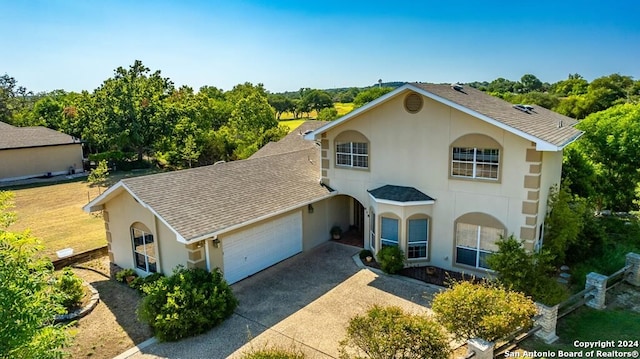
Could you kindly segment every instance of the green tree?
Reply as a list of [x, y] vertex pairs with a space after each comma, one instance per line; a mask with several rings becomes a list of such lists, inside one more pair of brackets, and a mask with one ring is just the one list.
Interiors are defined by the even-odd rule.
[[325, 108], [323, 109], [318, 113], [317, 120], [324, 121], [331, 121], [335, 120], [338, 116], [338, 114], [337, 110], [333, 107], [328, 107], [330, 108]]
[[91, 185], [99, 186], [103, 186], [105, 183], [109, 174], [108, 169], [107, 160], [100, 160], [96, 168], [92, 170], [87, 179]]
[[556, 268], [551, 263], [553, 258], [547, 249], [536, 252], [531, 252], [524, 249], [523, 244], [512, 235], [507, 238], [502, 238], [496, 243], [499, 249], [487, 259], [490, 268], [496, 272], [498, 281], [507, 288], [520, 292], [532, 297], [536, 301], [551, 306], [559, 303], [567, 297], [567, 293], [564, 287], [555, 280], [554, 276]]
[[293, 102], [290, 98], [277, 94], [270, 94], [268, 98], [269, 104], [273, 107], [275, 111], [276, 117], [279, 120], [281, 116], [284, 112], [291, 112], [294, 105]]
[[461, 282], [454, 283], [452, 287], [435, 295], [432, 306], [436, 318], [456, 339], [467, 340], [471, 338], [480, 338], [492, 342], [505, 337], [519, 328], [530, 328], [533, 323], [532, 317], [536, 314], [537, 309], [534, 303], [522, 293], [508, 290], [500, 286], [485, 281], [481, 283]]
[[324, 91], [315, 89], [316, 90], [307, 91], [302, 99], [302, 102], [306, 108], [310, 110], [314, 110], [318, 113], [323, 109], [328, 108], [334, 106], [330, 95]]
[[119, 66], [115, 71], [114, 77], [106, 80], [94, 93], [97, 115], [102, 117], [109, 145], [125, 153], [130, 148], [137, 153], [138, 161], [142, 161], [144, 154], [152, 150], [152, 145], [162, 136], [167, 134], [171, 127], [166, 125], [162, 109], [163, 101], [173, 89], [173, 83], [167, 78], [162, 78], [160, 71], [152, 72], [137, 59], [128, 69]]
[[5, 73], [3, 76], [0, 76], [0, 121], [16, 125], [24, 125], [18, 115], [25, 110], [28, 111], [33, 95], [33, 93], [22, 86], [17, 86], [17, 80]]
[[554, 263], [559, 265], [565, 262], [567, 248], [572, 244], [576, 242], [583, 226], [583, 215], [587, 208], [584, 200], [573, 196], [566, 182], [559, 187], [556, 185], [551, 187], [548, 200], [548, 212], [545, 219], [544, 240], [543, 247], [549, 251], [553, 258]]
[[527, 93], [535, 91], [539, 92], [543, 89], [543, 84], [535, 75], [531, 74], [526, 74], [521, 77], [519, 84], [520, 85], [518, 90], [523, 93]]
[[353, 102], [355, 107], [360, 107], [367, 103], [372, 101], [392, 91], [394, 89], [390, 87], [379, 87], [371, 87], [358, 93]]
[[599, 207], [620, 211], [627, 211], [639, 208], [632, 202], [636, 199], [635, 188], [636, 184], [640, 182], [640, 174], [638, 170], [640, 166], [640, 125], [640, 104], [622, 104], [597, 113], [591, 114], [575, 127], [585, 131], [584, 135], [575, 143], [576, 148], [593, 164], [596, 172], [597, 179], [595, 183], [595, 189], [599, 197]]
[[560, 100], [556, 96], [536, 91], [532, 91], [526, 93], [514, 96], [509, 98], [509, 101], [513, 103], [526, 104], [533, 104], [549, 109], [555, 108], [559, 104]]
[[0, 358], [61, 358], [65, 355], [62, 350], [68, 344], [69, 338], [67, 332], [62, 326], [54, 325], [53, 319], [56, 314], [63, 314], [66, 310], [55, 300], [58, 296], [51, 284], [53, 280], [53, 266], [48, 258], [38, 253], [42, 247], [28, 232], [16, 233], [9, 232], [5, 229], [12, 221], [13, 215], [6, 215], [11, 205], [11, 194], [0, 191], [0, 261], [0, 296], [2, 303], [0, 310]]
[[595, 187], [597, 179], [594, 166], [586, 156], [574, 145], [566, 148], [565, 147], [562, 168], [562, 177], [564, 182], [567, 183], [570, 190], [573, 194], [586, 199], [594, 198], [595, 194]]
[[446, 335], [437, 323], [425, 316], [408, 314], [398, 307], [381, 307], [376, 305], [369, 309], [365, 315], [355, 317], [351, 319], [347, 328], [347, 337], [340, 344], [340, 359], [387, 359], [391, 358], [402, 359], [445, 359], [449, 357], [450, 351], [448, 340]]
[[492, 81], [488, 84], [486, 88], [487, 92], [494, 93], [511, 93], [515, 92], [515, 88], [516, 82], [500, 77]]
[[554, 94], [561, 96], [578, 95], [582, 95], [587, 92], [588, 82], [581, 75], [577, 74], [570, 74], [566, 80], [562, 80], [555, 83], [551, 86], [550, 91], [553, 95]]

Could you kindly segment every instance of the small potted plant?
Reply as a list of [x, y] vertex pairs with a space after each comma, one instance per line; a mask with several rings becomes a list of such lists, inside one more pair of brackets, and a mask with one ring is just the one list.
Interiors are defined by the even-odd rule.
[[370, 250], [364, 249], [360, 251], [359, 255], [360, 259], [365, 261], [368, 263], [372, 262], [373, 258], [373, 254]]
[[330, 233], [332, 237], [334, 240], [338, 240], [341, 238], [342, 230], [340, 226], [339, 226], [336, 225], [331, 228]]

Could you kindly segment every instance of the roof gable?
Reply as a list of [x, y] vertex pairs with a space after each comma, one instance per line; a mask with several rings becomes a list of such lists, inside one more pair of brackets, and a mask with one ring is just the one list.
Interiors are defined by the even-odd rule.
[[377, 99], [331, 123], [309, 134], [305, 138], [312, 141], [318, 135], [336, 126], [378, 106], [387, 101], [404, 93], [413, 91], [509, 132], [536, 143], [536, 148], [540, 151], [558, 151], [577, 139], [583, 133], [572, 126], [578, 121], [538, 106], [527, 113], [517, 109], [510, 103], [473, 88], [466, 87], [461, 90], [456, 90], [449, 85], [437, 84], [413, 83], [403, 86]]

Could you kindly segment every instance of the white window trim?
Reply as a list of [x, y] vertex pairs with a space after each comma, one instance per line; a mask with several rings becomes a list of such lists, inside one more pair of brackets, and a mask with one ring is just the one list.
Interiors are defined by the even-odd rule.
[[[130, 230], [131, 236], [132, 250], [133, 248], [134, 264], [135, 268], [143, 271], [149, 273], [156, 273], [158, 270], [158, 257], [149, 255], [146, 250], [146, 237], [149, 235], [153, 237], [152, 245], [154, 246], [154, 252], [157, 253], [156, 243], [156, 239], [154, 235], [143, 230], [139, 228], [132, 227]], [[135, 236], [134, 231], [141, 231], [143, 238], [143, 253], [136, 250], [135, 240]], [[145, 268], [140, 268], [137, 263], [137, 254], [142, 255], [145, 259]], [[155, 260], [156, 267], [156, 271], [154, 272], [149, 271], [149, 257]]]
[[[369, 168], [369, 163], [368, 159], [369, 155], [369, 148], [368, 143], [364, 142], [341, 142], [343, 143], [338, 142], [336, 145], [336, 166], [344, 167], [357, 168]], [[354, 153], [353, 147], [354, 143], [358, 143], [366, 145], [366, 154], [358, 154]], [[367, 158], [367, 166], [358, 166], [354, 165], [355, 161], [353, 160], [357, 157], [363, 157]], [[338, 158], [339, 155], [349, 156], [349, 164], [345, 164], [339, 163]], [[338, 152], [338, 145], [343, 145], [349, 143], [349, 152]]]
[[[453, 153], [456, 149], [468, 148], [472, 148], [470, 147], [452, 147], [451, 154], [451, 177], [479, 179], [497, 181], [500, 176], [500, 149], [496, 148], [481, 148], [473, 147], [473, 161], [458, 160], [454, 160]], [[498, 151], [498, 163], [486, 162], [482, 162], [477, 160], [477, 153], [479, 149], [482, 150], [494, 150]], [[477, 175], [477, 169], [478, 165], [489, 165], [497, 167], [496, 176], [495, 178], [491, 177], [481, 177]], [[472, 176], [457, 175], [453, 173], [454, 169], [453, 163], [472, 164]]]
[[[428, 218], [415, 218], [407, 220], [407, 259], [412, 260], [421, 260], [428, 259], [429, 233], [429, 228], [430, 222]], [[426, 240], [424, 241], [410, 242], [410, 227], [409, 222], [414, 220], [427, 220], [427, 225]], [[409, 247], [412, 245], [419, 245], [424, 244], [426, 248], [424, 257], [417, 257], [409, 258]]]
[[375, 240], [376, 242], [376, 237], [375, 230], [376, 220], [375, 213], [371, 212], [370, 219], [371, 217], [370, 230], [370, 234], [369, 245], [371, 250], [375, 251], [376, 245]]

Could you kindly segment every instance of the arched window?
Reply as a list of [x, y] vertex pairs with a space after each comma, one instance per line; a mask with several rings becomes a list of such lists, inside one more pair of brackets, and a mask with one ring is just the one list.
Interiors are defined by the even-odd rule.
[[336, 166], [341, 167], [364, 168], [369, 168], [369, 142], [367, 138], [359, 132], [350, 130], [341, 133], [335, 138]]
[[451, 177], [476, 179], [499, 180], [500, 174], [501, 147], [498, 142], [488, 136], [479, 134], [469, 134], [456, 139], [451, 145], [451, 164], [450, 173]]
[[480, 269], [489, 269], [487, 262], [492, 253], [498, 250], [496, 243], [506, 232], [506, 227], [497, 219], [487, 214], [475, 212], [473, 213], [468, 213], [458, 218], [455, 222], [455, 233], [456, 249], [455, 253], [456, 263], [471, 266]]
[[143, 224], [139, 222], [135, 222], [130, 228], [134, 258], [136, 268], [140, 269], [146, 272], [153, 273], [157, 272], [157, 259], [154, 241], [154, 237], [150, 230]]

